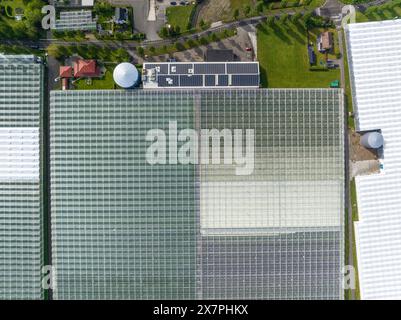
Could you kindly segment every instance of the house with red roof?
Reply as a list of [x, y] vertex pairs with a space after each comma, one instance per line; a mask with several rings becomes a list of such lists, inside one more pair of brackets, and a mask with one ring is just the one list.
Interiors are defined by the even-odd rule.
[[99, 67], [97, 65], [96, 60], [88, 60], [78, 59], [74, 62], [73, 66], [74, 72], [74, 77], [76, 78], [89, 77], [98, 77], [101, 75], [101, 71]]
[[72, 73], [72, 67], [70, 66], [60, 66], [59, 73], [60, 78], [72, 78], [73, 74]]

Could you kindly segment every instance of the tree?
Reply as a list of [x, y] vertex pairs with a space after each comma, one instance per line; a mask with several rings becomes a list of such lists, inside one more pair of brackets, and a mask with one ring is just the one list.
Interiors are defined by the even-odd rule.
[[299, 21], [302, 17], [302, 14], [299, 12], [295, 14], [292, 16], [292, 21], [295, 22]]
[[256, 5], [256, 6], [255, 8], [258, 13], [264, 12], [263, 11], [264, 7], [264, 3], [263, 1], [259, 1]]
[[208, 40], [204, 37], [202, 37], [199, 39], [199, 43], [202, 45], [207, 45], [208, 44]]
[[144, 48], [142, 47], [138, 47], [137, 50], [138, 55], [142, 57], [144, 56]]
[[244, 8], [244, 15], [247, 16], [249, 15], [251, 11], [251, 7], [248, 5], [247, 4]]
[[50, 44], [47, 49], [47, 51], [48, 55], [58, 60], [59, 59], [62, 57], [62, 54], [60, 53], [59, 46], [55, 44]]
[[273, 27], [275, 24], [275, 18], [274, 16], [270, 16], [269, 18], [268, 16], [267, 23], [270, 27]]
[[237, 20], [239, 16], [239, 10], [237, 9], [235, 9], [233, 13], [233, 16], [234, 20]]
[[164, 27], [160, 30], [160, 34], [162, 38], [167, 38], [169, 36], [169, 32], [167, 28], [168, 27]]
[[177, 41], [174, 45], [177, 51], [181, 51], [185, 49], [184, 45], [182, 43], [178, 42]]
[[204, 20], [202, 18], [199, 24], [199, 25], [202, 30], [205, 29], [206, 25], [207, 26]]
[[130, 60], [130, 56], [128, 52], [124, 49], [122, 48], [120, 48], [112, 52], [112, 58], [113, 62], [121, 62], [128, 61]]
[[108, 2], [103, 0], [99, 0], [95, 2], [94, 9], [95, 14], [101, 17], [103, 17], [107, 19], [112, 17], [114, 14], [114, 9], [112, 5]]
[[218, 36], [214, 33], [213, 32], [210, 36], [211, 40], [214, 42], [218, 41], [219, 40]]
[[282, 14], [280, 17], [280, 19], [279, 19], [282, 24], [284, 24], [288, 21], [289, 15], [285, 13], [286, 14]]

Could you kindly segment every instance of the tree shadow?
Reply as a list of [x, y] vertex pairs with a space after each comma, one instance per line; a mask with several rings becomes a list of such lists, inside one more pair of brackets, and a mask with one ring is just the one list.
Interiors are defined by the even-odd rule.
[[304, 38], [298, 33], [293, 30], [294, 29], [288, 28], [287, 30], [287, 34], [296, 41], [300, 44], [305, 44], [305, 38]]
[[292, 44], [291, 39], [287, 36], [284, 33], [283, 29], [281, 29], [278, 25], [274, 24], [271, 28], [273, 31], [276, 37], [277, 37], [284, 42], [288, 44]]

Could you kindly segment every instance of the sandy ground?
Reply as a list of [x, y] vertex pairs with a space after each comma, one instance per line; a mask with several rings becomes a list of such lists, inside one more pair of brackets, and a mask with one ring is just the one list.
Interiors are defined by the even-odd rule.
[[359, 175], [367, 175], [381, 172], [380, 171], [380, 165], [377, 154], [374, 150], [368, 149], [360, 144], [360, 134], [355, 132], [349, 132], [349, 144], [350, 166], [349, 165], [350, 173], [350, 177], [352, 178]]
[[231, 7], [230, 0], [204, 0], [205, 2], [202, 7], [199, 14], [199, 22], [202, 18], [205, 22], [206, 21], [212, 22], [219, 21], [228, 17], [231, 11]]
[[360, 134], [359, 134], [355, 132], [350, 132], [349, 136], [350, 156], [350, 160], [353, 161], [375, 160], [379, 159], [378, 158], [376, 152], [370, 149], [365, 148], [365, 147], [360, 144]]

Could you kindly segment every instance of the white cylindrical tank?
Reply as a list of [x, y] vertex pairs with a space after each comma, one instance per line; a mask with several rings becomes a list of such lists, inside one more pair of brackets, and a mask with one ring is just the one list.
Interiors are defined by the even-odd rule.
[[367, 148], [376, 149], [377, 149], [383, 146], [384, 140], [382, 134], [378, 132], [374, 131], [375, 132], [368, 132], [364, 134], [361, 138], [361, 144]]
[[138, 84], [139, 80], [139, 73], [135, 66], [129, 63], [123, 62], [125, 63], [121, 63], [114, 69], [113, 76], [114, 80], [117, 85], [123, 88], [129, 88], [133, 87]]

